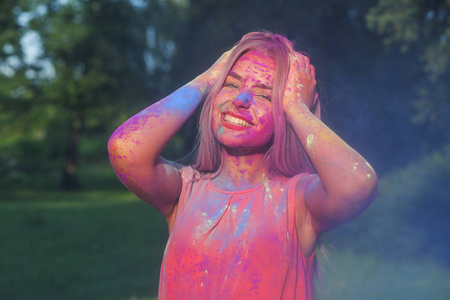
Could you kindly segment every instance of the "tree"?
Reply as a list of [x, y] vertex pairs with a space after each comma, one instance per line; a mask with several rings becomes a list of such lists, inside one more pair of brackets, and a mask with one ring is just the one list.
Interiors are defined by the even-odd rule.
[[[411, 52], [416, 56], [421, 65], [423, 78], [416, 88], [416, 96], [412, 104], [416, 112], [411, 119], [412, 123], [420, 124], [427, 127], [429, 139], [434, 145], [449, 143], [450, 133], [446, 130], [449, 126], [450, 122], [447, 116], [450, 112], [450, 104], [448, 100], [450, 75], [449, 67], [450, 63], [450, 0], [380, 0], [378, 5], [372, 8], [367, 15], [367, 24], [370, 29], [383, 36], [385, 45], [388, 50], [398, 46], [403, 53]], [[408, 69], [416, 68], [413, 63]], [[408, 70], [405, 70], [405, 76], [408, 76]]]
[[[23, 110], [23, 117], [35, 116], [28, 125], [41, 136], [41, 144], [48, 144], [45, 157], [40, 157], [40, 161], [47, 159], [62, 165], [61, 187], [69, 190], [79, 188], [78, 175], [80, 140], [87, 135], [102, 137], [133, 111], [145, 103], [149, 103], [150, 94], [158, 94], [162, 74], [167, 73], [167, 62], [170, 58], [164, 43], [152, 40], [153, 16], [164, 17], [163, 3], [156, 1], [141, 2], [124, 0], [109, 1], [105, 0], [90, 1], [78, 0], [65, 1], [51, 0], [27, 0], [22, 6], [10, 4], [10, 11], [15, 11], [6, 27], [12, 30], [19, 25], [23, 33], [33, 33], [38, 41], [33, 47], [41, 48], [39, 57], [24, 67], [22, 79], [36, 87], [36, 92], [32, 97], [28, 95], [30, 105]], [[11, 117], [11, 123], [20, 127], [27, 127], [16, 120], [12, 114], [12, 110], [8, 109], [1, 115]], [[12, 106], [12, 99], [7, 99], [7, 105]], [[20, 17], [24, 24], [18, 25]]]
[[[2, 137], [0, 147], [0, 178], [4, 178], [9, 170], [15, 177], [19, 160], [26, 160], [28, 145], [26, 144], [24, 136], [29, 132], [29, 119], [34, 117], [24, 113], [31, 107], [32, 99], [36, 95], [37, 91], [35, 83], [27, 77], [27, 72], [31, 71], [26, 62], [25, 55], [22, 48], [22, 40], [26, 33], [26, 28], [17, 21], [20, 10], [26, 8], [26, 4], [21, 2], [11, 1], [2, 1], [0, 4], [0, 136]], [[16, 151], [15, 147], [18, 143], [24, 146], [24, 151]]]

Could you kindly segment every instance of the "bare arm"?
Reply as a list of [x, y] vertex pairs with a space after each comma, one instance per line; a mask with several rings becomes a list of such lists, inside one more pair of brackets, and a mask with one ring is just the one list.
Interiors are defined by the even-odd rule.
[[207, 91], [214, 82], [230, 54], [227, 52], [207, 71], [192, 81], [165, 98], [155, 103], [132, 117], [120, 126], [112, 135], [108, 143], [108, 149], [111, 163], [117, 175], [127, 188], [141, 199], [154, 207], [164, 215], [170, 224], [181, 189], [182, 183], [179, 171], [181, 165], [166, 160], [159, 155], [170, 140], [199, 106]]
[[305, 226], [310, 228], [306, 230], [313, 240], [322, 232], [333, 228], [351, 219], [362, 212], [374, 199], [377, 187], [377, 178], [374, 171], [362, 156], [347, 144], [312, 113], [309, 108], [313, 101], [317, 100], [315, 74], [314, 68], [307, 57], [297, 54], [296, 59], [291, 59], [291, 68], [287, 87], [283, 101], [285, 114], [293, 126], [296, 133], [303, 145], [318, 174], [309, 176], [300, 181], [296, 189], [296, 195], [300, 202], [297, 212], [297, 227]]

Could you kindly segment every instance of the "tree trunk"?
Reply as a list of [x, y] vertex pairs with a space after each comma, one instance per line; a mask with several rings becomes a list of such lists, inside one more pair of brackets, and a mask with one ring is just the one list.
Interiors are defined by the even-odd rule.
[[81, 186], [78, 179], [78, 167], [79, 145], [80, 138], [81, 134], [80, 125], [80, 117], [78, 112], [76, 112], [69, 122], [69, 138], [67, 144], [61, 184], [61, 189], [70, 191], [79, 190]]

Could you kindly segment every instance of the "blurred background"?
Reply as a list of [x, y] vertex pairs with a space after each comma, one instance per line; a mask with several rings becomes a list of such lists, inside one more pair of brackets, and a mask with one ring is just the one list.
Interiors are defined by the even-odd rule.
[[[206, 0], [1, 0], [0, 9], [0, 299], [88, 299], [139, 300], [156, 299], [160, 264], [167, 236], [165, 221], [150, 207], [142, 203], [121, 185], [109, 164], [106, 146], [109, 136], [126, 119], [197, 76], [249, 31], [264, 29], [282, 33], [295, 42], [297, 49], [309, 53], [317, 71], [324, 109], [324, 121], [371, 163], [379, 177], [379, 195], [373, 205], [357, 219], [321, 237], [327, 256], [319, 253], [322, 280], [316, 286], [318, 299], [450, 299], [450, 117], [450, 0], [324, 0], [320, 1]], [[162, 153], [168, 159], [180, 159], [191, 150], [196, 135], [196, 120], [193, 116]]]

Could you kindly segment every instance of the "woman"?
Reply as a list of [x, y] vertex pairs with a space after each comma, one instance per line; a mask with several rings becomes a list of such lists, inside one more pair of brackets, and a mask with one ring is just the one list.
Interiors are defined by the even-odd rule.
[[[363, 211], [374, 200], [377, 184], [376, 174], [363, 158], [320, 121], [320, 105], [316, 90], [315, 71], [308, 58], [294, 51], [291, 43], [284, 37], [267, 32], [254, 32], [244, 36], [236, 47], [224, 54], [210, 69], [170, 95], [133, 116], [114, 132], [108, 146], [112, 164], [121, 181], [141, 199], [154, 207], [166, 218], [170, 230], [161, 270], [159, 299], [313, 299], [313, 270], [314, 252], [319, 235], [349, 220]], [[194, 166], [184, 166], [164, 159], [160, 155], [164, 147], [206, 97], [200, 118], [199, 145]]]

